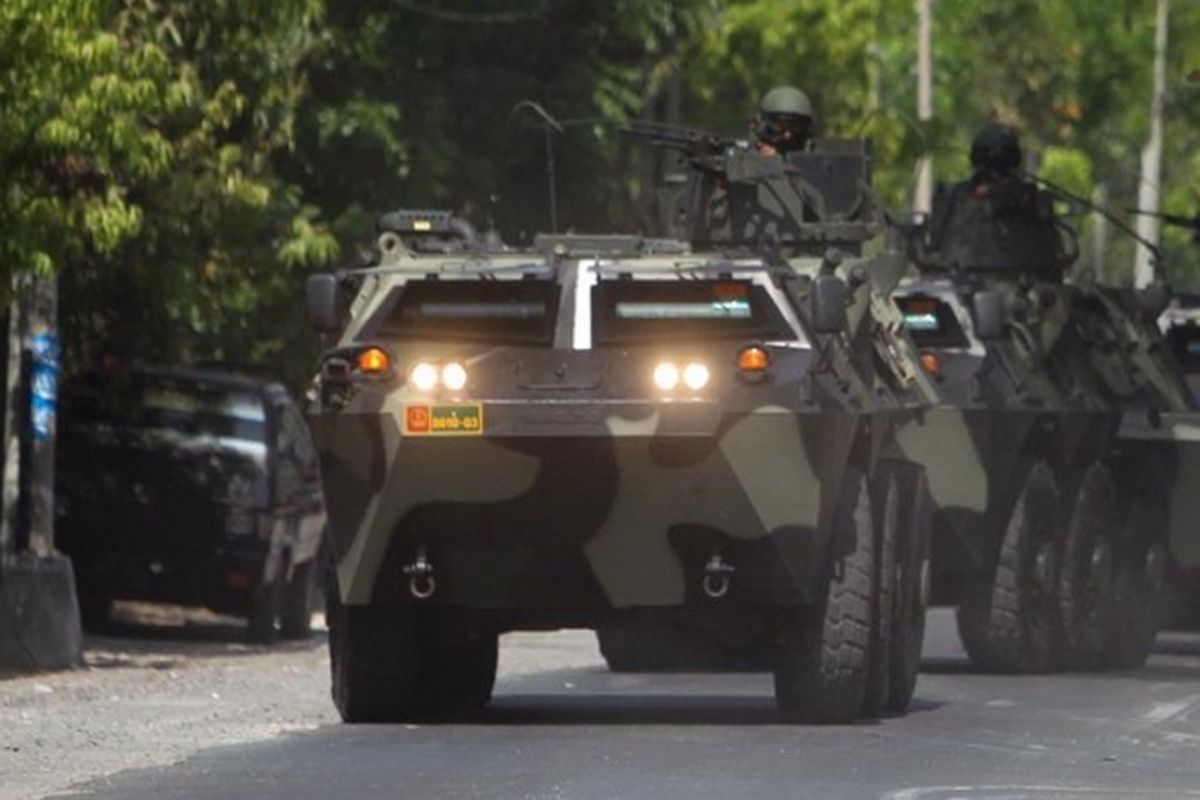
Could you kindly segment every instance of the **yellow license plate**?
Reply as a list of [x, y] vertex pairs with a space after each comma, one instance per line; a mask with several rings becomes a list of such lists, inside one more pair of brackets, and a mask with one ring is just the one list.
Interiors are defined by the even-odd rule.
[[411, 435], [481, 435], [483, 431], [483, 413], [481, 404], [418, 404], [406, 406], [404, 434]]

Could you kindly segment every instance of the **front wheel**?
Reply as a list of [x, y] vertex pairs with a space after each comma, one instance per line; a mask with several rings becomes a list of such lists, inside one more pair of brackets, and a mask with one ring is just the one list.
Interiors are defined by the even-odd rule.
[[811, 615], [806, 615], [792, 639], [784, 645], [774, 672], [775, 697], [779, 712], [790, 721], [824, 723], [850, 722], [858, 718], [862, 710], [868, 687], [875, 601], [875, 534], [870, 496], [865, 476], [854, 470], [849, 470], [840, 490], [834, 517], [832, 547], [842, 548], [829, 578], [825, 596]]
[[1048, 671], [1054, 664], [1056, 652], [1055, 641], [1060, 630], [1058, 597], [1059, 509], [1060, 496], [1051, 468], [1044, 462], [1037, 462], [1031, 468], [1010, 513], [1000, 546], [989, 576], [968, 586], [958, 610], [959, 632], [972, 663], [984, 671], [1006, 673], [1032, 673]]
[[474, 712], [490, 703], [495, 682], [498, 658], [498, 637], [495, 633], [454, 639], [432, 639], [422, 649], [422, 663], [416, 699], [422, 710], [435, 714]]
[[1134, 669], [1142, 667], [1151, 654], [1163, 616], [1166, 550], [1161, 543], [1168, 524], [1166, 518], [1167, 501], [1153, 489], [1146, 488], [1134, 495], [1123, 524], [1118, 529], [1113, 546], [1114, 564], [1111, 607], [1104, 638], [1103, 665], [1113, 669]]
[[327, 610], [331, 672], [331, 692], [334, 703], [343, 721], [348, 723], [401, 721], [413, 714], [419, 677], [420, 660], [412, 618], [406, 609], [369, 606], [347, 606], [341, 602], [337, 583], [332, 577], [327, 583]]
[[1059, 583], [1059, 604], [1063, 626], [1064, 666], [1080, 670], [1102, 666], [1113, 613], [1118, 613], [1114, 598], [1114, 556], [1115, 530], [1120, 521], [1120, 501], [1110, 470], [1102, 464], [1095, 464], [1088, 469], [1080, 486], [1067, 531], [1062, 568]]
[[897, 557], [898, 575], [896, 593], [895, 617], [892, 626], [889, 692], [885, 710], [901, 713], [907, 710], [914, 694], [920, 667], [929, 595], [931, 538], [933, 521], [933, 503], [924, 466], [906, 463], [897, 474], [898, 493], [903, 500]]

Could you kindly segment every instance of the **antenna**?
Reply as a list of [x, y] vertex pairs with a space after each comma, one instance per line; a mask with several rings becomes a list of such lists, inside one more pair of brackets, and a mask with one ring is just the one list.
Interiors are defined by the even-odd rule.
[[553, 135], [557, 133], [563, 133], [563, 125], [557, 120], [540, 104], [531, 100], [523, 100], [514, 105], [510, 113], [510, 119], [520, 113], [528, 111], [540, 119], [544, 133], [551, 233], [558, 233], [558, 217], [556, 187], [555, 166], [553, 147]]

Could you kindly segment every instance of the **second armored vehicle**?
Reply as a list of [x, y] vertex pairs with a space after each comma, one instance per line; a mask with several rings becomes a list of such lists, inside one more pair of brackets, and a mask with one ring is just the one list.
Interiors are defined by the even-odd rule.
[[1162, 305], [1160, 288], [1137, 292], [1099, 285], [1088, 273], [1067, 274], [1078, 255], [1074, 234], [1055, 216], [1054, 196], [1019, 174], [1021, 154], [1012, 129], [991, 125], [977, 140], [972, 154], [975, 176], [938, 194], [931, 219], [913, 238], [912, 254], [922, 276], [901, 286], [895, 297], [940, 396], [939, 409], [928, 416], [928, 430], [901, 432], [905, 452], [927, 466], [937, 509], [933, 565], [935, 601], [957, 603], [960, 632], [971, 659], [984, 669], [1022, 672], [1064, 667], [1131, 667], [1144, 663], [1156, 635], [1166, 555], [1191, 537], [1186, 525], [1169, 523], [1185, 508], [1173, 493], [1184, 475], [1163, 416], [1193, 411], [1193, 400], [1152, 321]]

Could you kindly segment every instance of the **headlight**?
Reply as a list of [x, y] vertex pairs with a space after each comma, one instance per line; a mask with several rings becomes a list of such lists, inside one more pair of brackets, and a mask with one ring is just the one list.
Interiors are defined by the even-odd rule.
[[658, 388], [663, 391], [671, 391], [680, 383], [680, 374], [678, 368], [673, 364], [665, 362], [657, 365], [653, 372], [653, 381]]
[[710, 377], [709, 369], [703, 364], [698, 362], [694, 362], [688, 364], [684, 369], [682, 375], [684, 384], [691, 390], [696, 391], [703, 389], [709, 383]]
[[437, 368], [433, 364], [426, 362], [420, 362], [413, 367], [410, 371], [410, 380], [414, 387], [420, 391], [432, 391], [437, 385], [439, 376]]
[[462, 364], [455, 362], [451, 362], [444, 365], [441, 372], [441, 380], [444, 387], [452, 391], [458, 391], [464, 388], [467, 382], [468, 377], [466, 369]]

